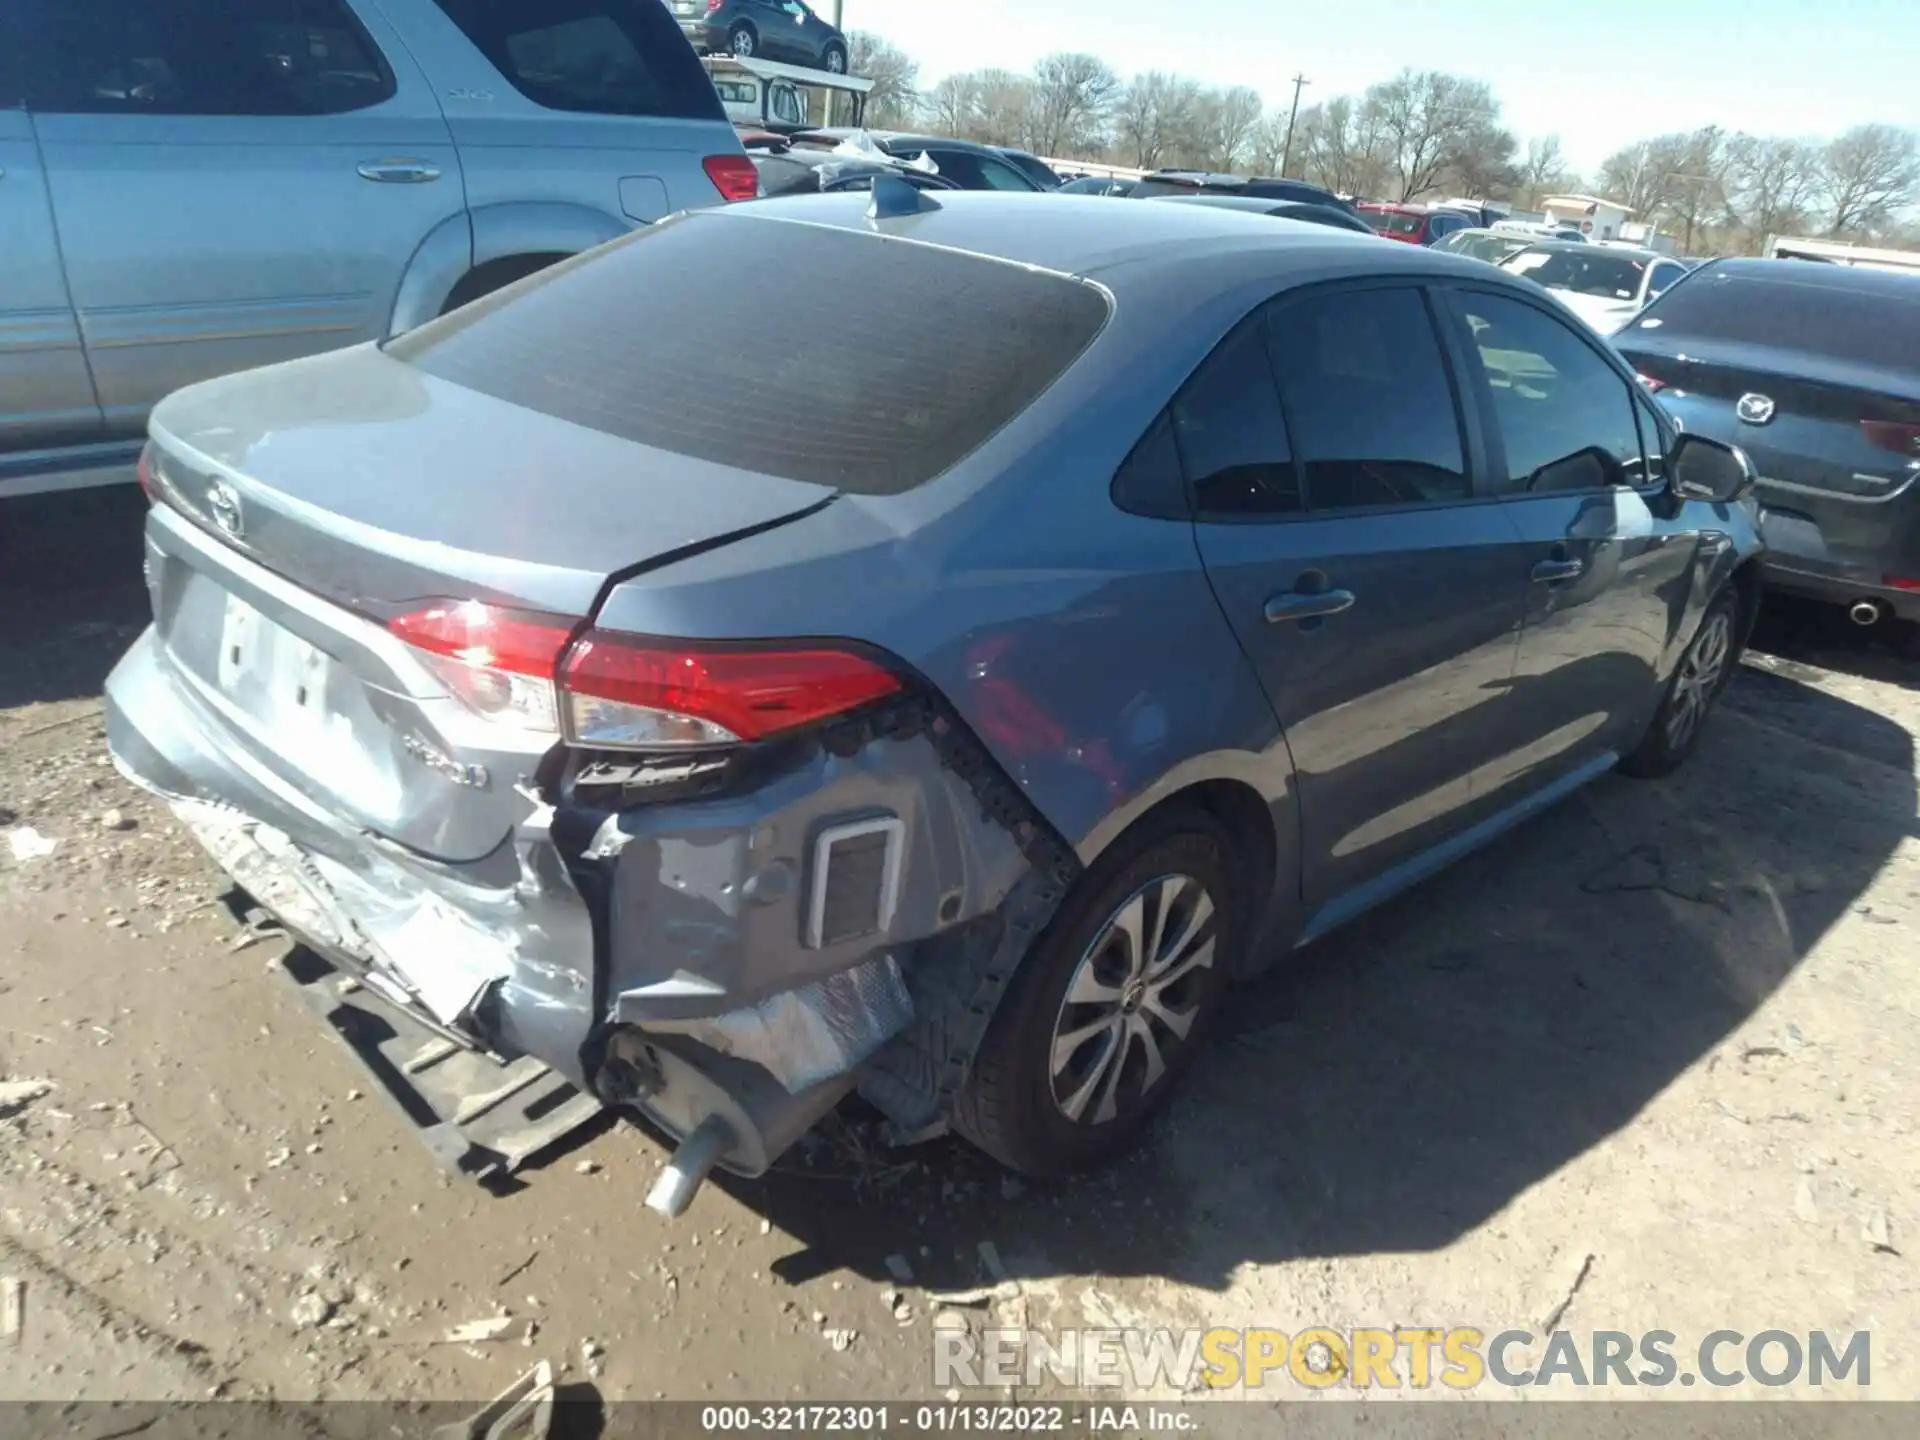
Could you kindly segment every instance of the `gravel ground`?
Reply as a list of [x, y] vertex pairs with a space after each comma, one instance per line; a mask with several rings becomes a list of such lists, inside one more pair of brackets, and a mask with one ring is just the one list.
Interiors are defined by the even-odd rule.
[[[711, 1184], [677, 1226], [640, 1206], [663, 1149], [627, 1123], [602, 1123], [497, 1197], [445, 1177], [274, 971], [281, 941], [252, 934], [222, 901], [219, 877], [171, 821], [109, 768], [98, 718], [100, 680], [144, 620], [135, 495], [99, 493], [10, 502], [0, 543], [0, 1078], [49, 1082], [0, 1100], [0, 1276], [25, 1282], [25, 1326], [0, 1348], [0, 1398], [484, 1398], [545, 1356], [606, 1397], [916, 1397], [932, 1392], [929, 1289], [991, 1280], [982, 1241], [1021, 1282], [1002, 1315], [1039, 1325], [1442, 1326], [1668, 1329], [1691, 1341], [1714, 1329], [1872, 1330], [1874, 1398], [1920, 1398], [1920, 1151], [1912, 1132], [1920, 1071], [1918, 665], [1895, 651], [1912, 636], [1863, 636], [1814, 610], [1774, 608], [1697, 761], [1664, 784], [1609, 779], [1249, 989], [1151, 1144], [1119, 1167], [1056, 1189], [1024, 1186], [955, 1142], [887, 1152], [854, 1106], [764, 1181]], [[27, 827], [57, 844], [50, 855], [18, 859], [3, 837]], [[500, 1317], [492, 1339], [449, 1340], [454, 1326]]]

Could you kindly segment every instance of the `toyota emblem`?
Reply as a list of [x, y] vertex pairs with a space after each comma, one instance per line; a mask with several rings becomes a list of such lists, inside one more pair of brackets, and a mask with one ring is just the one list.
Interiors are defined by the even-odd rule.
[[244, 525], [239, 496], [233, 488], [224, 482], [216, 482], [208, 491], [208, 505], [215, 524], [226, 535], [236, 540], [244, 536]]
[[1754, 425], [1765, 425], [1775, 416], [1776, 406], [1772, 397], [1757, 393], [1749, 393], [1741, 396], [1737, 403], [1736, 412], [1741, 421]]

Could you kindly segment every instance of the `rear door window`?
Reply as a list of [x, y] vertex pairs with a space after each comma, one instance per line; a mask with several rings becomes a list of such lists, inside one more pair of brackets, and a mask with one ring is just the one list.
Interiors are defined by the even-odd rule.
[[660, 0], [434, 0], [467, 37], [520, 93], [545, 108], [572, 112], [719, 120], [726, 118], [717, 93], [676, 21]]
[[1304, 508], [1265, 339], [1263, 317], [1257, 314], [1230, 333], [1194, 373], [1170, 407], [1172, 432], [1193, 497], [1196, 515], [1206, 519], [1246, 519], [1297, 513]]
[[[697, 212], [661, 223], [548, 271], [530, 285], [485, 298], [388, 343], [387, 353], [444, 380], [599, 431], [714, 463], [866, 494], [901, 493], [943, 472], [1029, 406], [1092, 342], [1109, 314], [1103, 292], [1063, 275], [856, 231], [756, 217], [743, 212]], [[636, 466], [636, 493], [646, 492], [646, 467]]]
[[1469, 498], [1470, 490], [1456, 398], [1425, 298], [1416, 288], [1335, 290], [1279, 305], [1273, 312], [1268, 333], [1289, 429], [1304, 474], [1307, 504], [1314, 512], [1368, 507], [1451, 503]]
[[127, 114], [223, 116], [296, 116], [346, 113], [379, 104], [395, 93], [394, 79], [383, 58], [343, 0], [260, 0], [244, 5], [215, 0], [28, 0], [21, 17], [32, 62], [26, 73], [28, 107], [46, 114]]
[[1808, 283], [1792, 277], [1793, 262], [1771, 261], [1783, 271], [1779, 276], [1708, 271], [1663, 297], [1657, 309], [1633, 328], [1652, 332], [1771, 347], [1785, 346], [1823, 356], [1899, 370], [1920, 371], [1920, 279], [1909, 279], [1904, 286], [1878, 285], [1856, 289], [1833, 283]]

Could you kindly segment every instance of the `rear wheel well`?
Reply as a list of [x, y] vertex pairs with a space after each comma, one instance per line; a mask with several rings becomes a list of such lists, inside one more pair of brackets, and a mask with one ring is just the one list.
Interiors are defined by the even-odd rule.
[[1232, 868], [1249, 930], [1232, 973], [1238, 979], [1256, 972], [1252, 946], [1260, 937], [1275, 890], [1278, 844], [1271, 809], [1256, 789], [1242, 781], [1221, 779], [1196, 783], [1162, 800], [1128, 827], [1128, 832], [1163, 818], [1170, 810], [1199, 809], [1217, 821], [1228, 833], [1233, 843]]
[[442, 315], [570, 257], [565, 253], [540, 252], [500, 257], [483, 263], [469, 271], [453, 288], [441, 310]]

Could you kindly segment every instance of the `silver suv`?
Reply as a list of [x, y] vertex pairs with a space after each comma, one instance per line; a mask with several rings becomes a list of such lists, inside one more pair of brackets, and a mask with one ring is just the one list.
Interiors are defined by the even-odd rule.
[[659, 0], [38, 0], [6, 0], [0, 14], [0, 495], [130, 477], [151, 405], [178, 387], [217, 375], [388, 336], [672, 211], [752, 197], [758, 178], [688, 42]]

